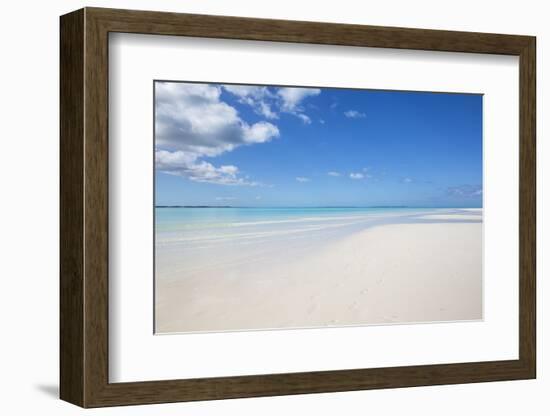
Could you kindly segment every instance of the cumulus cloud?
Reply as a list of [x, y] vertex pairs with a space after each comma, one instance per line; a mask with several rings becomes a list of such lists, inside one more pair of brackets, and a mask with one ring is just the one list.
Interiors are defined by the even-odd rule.
[[249, 124], [240, 118], [236, 109], [220, 99], [221, 87], [204, 84], [166, 83], [156, 83], [155, 139], [157, 148], [156, 153], [156, 166], [160, 171], [185, 177], [194, 181], [215, 183], [229, 185], [258, 185], [253, 182], [239, 176], [239, 171], [236, 166], [228, 165], [217, 167], [202, 159], [206, 157], [214, 157], [242, 146], [268, 142], [280, 135], [276, 126], [266, 121]]
[[277, 127], [270, 123], [264, 121], [250, 125], [240, 118], [235, 108], [220, 100], [221, 88], [205, 84], [165, 83], [158, 83], [156, 89], [156, 146], [169, 150], [181, 150], [193, 154], [213, 157], [242, 145], [265, 142], [270, 140], [279, 134]]
[[338, 172], [334, 171], [329, 171], [327, 174], [330, 176], [334, 177], [338, 177], [342, 175]]
[[263, 86], [236, 85], [224, 84], [223, 88], [229, 92], [241, 98], [247, 102], [251, 99], [261, 99], [265, 97], [271, 95], [267, 87]]
[[274, 112], [269, 104], [263, 101], [260, 101], [257, 105], [257, 112], [261, 115], [269, 119], [274, 119], [278, 118], [278, 114]]
[[361, 173], [350, 173], [349, 177], [352, 179], [357, 180], [365, 178], [363, 177], [365, 176]]
[[308, 97], [319, 95], [321, 93], [321, 89], [311, 88], [281, 87], [276, 90], [276, 93], [279, 98], [279, 104], [280, 111], [294, 115], [300, 119], [305, 124], [311, 124], [311, 118], [304, 113], [305, 109], [301, 104]]
[[453, 197], [470, 198], [481, 197], [483, 193], [482, 186], [480, 185], [461, 185], [459, 186], [447, 187], [447, 194]]
[[201, 160], [195, 155], [181, 151], [170, 152], [163, 150], [156, 150], [155, 155], [155, 165], [158, 170], [168, 174], [185, 177], [193, 181], [198, 182], [212, 183], [224, 185], [237, 185], [258, 186], [259, 182], [254, 182], [239, 176], [239, 168], [233, 165], [224, 165], [217, 167], [208, 162]]
[[310, 182], [310, 179], [306, 177], [297, 177], [295, 178], [297, 182], [303, 183]]
[[347, 118], [352, 118], [356, 119], [361, 118], [365, 118], [366, 116], [366, 114], [358, 111], [356, 110], [347, 110], [349, 111], [345, 111], [344, 114]]
[[[277, 119], [282, 111], [298, 117], [304, 124], [311, 124], [311, 118], [306, 114], [302, 103], [308, 97], [320, 94], [321, 89], [305, 88], [278, 88], [261, 86], [200, 84], [169, 82], [158, 82], [155, 86], [156, 111], [155, 119], [156, 166], [159, 171], [188, 178], [193, 181], [214, 183], [226, 185], [244, 185], [253, 186], [259, 184], [241, 175], [237, 166], [217, 166], [203, 159], [216, 157], [239, 147], [269, 142], [280, 135], [279, 128], [268, 120]], [[232, 95], [238, 102], [249, 106], [259, 115], [266, 119], [255, 123], [248, 123], [242, 119], [235, 107], [221, 99], [224, 92]]]
[[238, 101], [242, 103], [250, 106], [254, 109], [256, 113], [269, 119], [277, 119], [278, 115], [272, 108], [272, 103], [269, 101], [274, 99], [275, 95], [270, 91], [268, 87], [262, 86], [231, 85], [230, 85], [224, 85], [223, 88], [228, 92], [238, 97]]
[[284, 87], [277, 90], [277, 95], [282, 99], [282, 103], [281, 107], [283, 111], [291, 112], [298, 111], [296, 110], [302, 111], [300, 104], [306, 98], [310, 96], [315, 96], [321, 93], [321, 89], [311, 88], [302, 88], [288, 87]]
[[279, 118], [279, 112], [283, 112], [295, 115], [305, 124], [311, 124], [311, 118], [304, 113], [305, 111], [301, 104], [307, 97], [317, 95], [321, 93], [321, 89], [305, 88], [283, 87], [278, 88], [274, 87], [257, 86], [237, 85], [224, 85], [223, 89], [236, 97], [240, 103], [248, 105], [258, 114], [269, 119], [275, 119]]
[[262, 143], [270, 141], [273, 138], [278, 136], [279, 132], [278, 128], [274, 125], [268, 122], [261, 121], [251, 126], [247, 125], [243, 126], [243, 138], [246, 144], [257, 143]]
[[306, 115], [302, 113], [296, 113], [295, 115], [299, 118], [301, 119], [304, 124], [311, 124], [311, 119]]

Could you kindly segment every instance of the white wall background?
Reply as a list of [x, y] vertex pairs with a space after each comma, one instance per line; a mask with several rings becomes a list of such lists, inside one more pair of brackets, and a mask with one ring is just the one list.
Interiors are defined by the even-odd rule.
[[542, 165], [550, 163], [550, 145], [545, 143], [544, 130], [545, 103], [550, 97], [549, 83], [545, 75], [550, 69], [545, 66], [550, 53], [550, 29], [545, 2], [533, 0], [514, 1], [498, 0], [477, 1], [465, 0], [449, 2], [423, 0], [352, 1], [313, 1], [279, 0], [270, 2], [239, 0], [218, 1], [214, 0], [157, 0], [83, 1], [53, 0], [46, 2], [21, 0], [17, 2], [5, 2], [0, 17], [1, 44], [0, 79], [1, 126], [0, 177], [3, 200], [0, 207], [1, 281], [0, 313], [2, 336], [0, 344], [0, 409], [3, 414], [46, 414], [65, 415], [80, 414], [81, 409], [58, 400], [58, 86], [58, 16], [84, 6], [96, 6], [272, 18], [536, 35], [538, 39], [538, 212], [538, 250], [539, 360], [537, 380], [299, 396], [88, 410], [88, 414], [117, 415], [209, 415], [352, 414], [464, 415], [468, 413], [547, 415], [550, 408], [550, 360], [545, 359], [545, 334], [542, 330], [550, 309], [544, 306], [550, 299], [544, 280], [545, 276], [544, 242], [550, 238], [550, 227], [541, 215], [550, 205], [547, 194], [542, 190], [550, 171]]

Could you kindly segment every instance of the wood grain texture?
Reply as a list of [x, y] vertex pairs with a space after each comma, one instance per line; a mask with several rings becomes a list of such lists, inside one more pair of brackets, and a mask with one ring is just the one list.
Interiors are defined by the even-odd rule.
[[84, 306], [86, 339], [84, 356], [86, 365], [85, 382], [85, 407], [96, 401], [108, 379], [108, 204], [108, 33], [99, 26], [100, 22], [91, 17], [89, 13], [85, 11], [85, 42], [86, 48], [84, 54], [86, 65], [84, 69], [85, 89], [84, 97], [85, 101], [84, 156], [85, 161], [84, 184], [85, 188], [84, 205], [85, 217], [84, 222], [85, 240], [84, 273], [85, 302]]
[[[535, 295], [535, 201], [535, 38], [523, 36], [287, 21], [108, 9], [87, 8], [61, 17], [61, 398], [84, 407], [90, 407], [312, 393], [535, 378], [536, 372]], [[108, 32], [115, 32], [357, 46], [516, 55], [520, 57], [520, 257], [519, 283], [520, 303], [519, 360], [298, 373], [127, 383], [109, 383], [108, 376], [108, 113]]]
[[216, 38], [236, 39], [355, 46], [363, 46], [404, 49], [436, 50], [440, 51], [519, 55], [521, 51], [529, 42], [530, 37], [495, 34], [402, 28], [296, 21], [188, 14], [92, 8], [85, 10], [108, 31], [117, 32]]
[[519, 190], [520, 198], [519, 251], [519, 271], [520, 288], [519, 292], [520, 318], [520, 334], [520, 359], [529, 370], [532, 377], [536, 378], [536, 42], [534, 38], [520, 53], [520, 102], [519, 106], [520, 122], [520, 173]]
[[60, 200], [60, 398], [79, 405], [84, 405], [83, 379], [85, 372], [83, 356], [84, 340], [84, 321], [83, 306], [84, 302], [83, 273], [84, 238], [83, 219], [83, 200], [84, 192], [83, 181], [84, 161], [83, 154], [84, 120], [83, 108], [84, 102], [84, 11], [78, 11], [61, 19], [60, 26]]

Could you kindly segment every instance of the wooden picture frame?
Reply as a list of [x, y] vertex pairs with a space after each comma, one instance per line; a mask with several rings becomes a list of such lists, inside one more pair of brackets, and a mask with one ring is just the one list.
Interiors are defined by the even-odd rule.
[[[535, 93], [535, 37], [523, 36], [275, 20], [92, 8], [86, 8], [61, 16], [61, 74], [60, 109], [61, 159], [60, 326], [60, 398], [83, 407], [92, 407], [314, 393], [509, 380], [530, 379], [536, 377], [536, 293], [535, 284], [536, 246]], [[108, 377], [108, 119], [108, 36], [110, 32], [305, 43], [509, 55], [519, 56], [520, 84], [520, 157], [519, 348], [519, 359], [514, 360], [347, 370], [123, 383], [110, 383]]]

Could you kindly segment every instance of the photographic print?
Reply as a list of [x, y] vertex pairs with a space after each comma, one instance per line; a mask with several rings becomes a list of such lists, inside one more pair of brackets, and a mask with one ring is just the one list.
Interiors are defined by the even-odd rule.
[[333, 327], [467, 321], [483, 319], [482, 227], [483, 173], [482, 94], [470, 94], [265, 85], [244, 85], [174, 81], [154, 81], [155, 204], [154, 208], [155, 258], [155, 334]]

